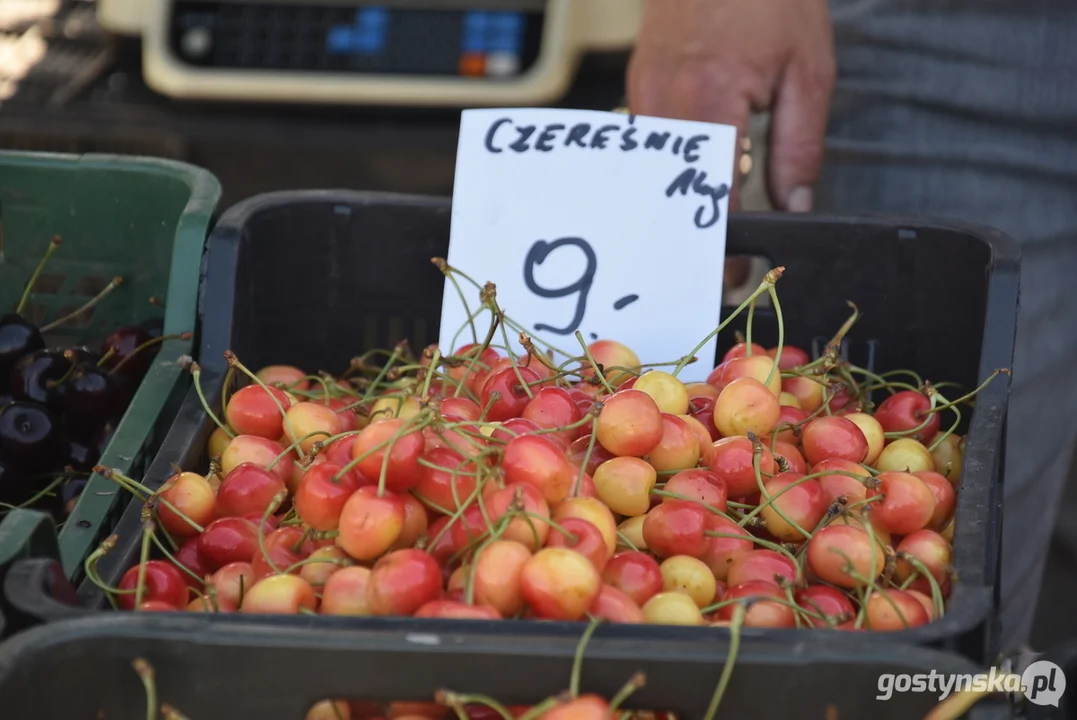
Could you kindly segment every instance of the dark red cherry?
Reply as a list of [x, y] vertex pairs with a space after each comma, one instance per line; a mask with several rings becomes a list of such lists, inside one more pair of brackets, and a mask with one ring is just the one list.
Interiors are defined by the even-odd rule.
[[17, 401], [0, 410], [0, 457], [29, 472], [36, 472], [44, 470], [54, 463], [60, 451], [59, 425], [53, 413], [43, 405], [31, 402]]
[[67, 426], [74, 430], [82, 437], [91, 436], [99, 431], [102, 426], [119, 419], [125, 404], [121, 402], [122, 387], [120, 381], [103, 369], [91, 364], [82, 364], [76, 368], [67, 379], [61, 403]]
[[[136, 326], [123, 326], [113, 331], [102, 344], [101, 349], [102, 355], [107, 355], [111, 349], [112, 353], [104, 363], [105, 369], [111, 369], [130, 356], [142, 345], [152, 339], [149, 332], [144, 328]], [[156, 345], [139, 352], [121, 368], [120, 372], [132, 378], [140, 378], [146, 373], [158, 348]]]
[[9, 391], [16, 400], [26, 400], [44, 404], [55, 408], [59, 405], [64, 389], [64, 381], [73, 366], [61, 350], [38, 350], [22, 357], [15, 365], [11, 373]]
[[0, 317], [0, 378], [7, 377], [18, 360], [29, 353], [45, 348], [45, 342], [37, 326], [32, 323], [23, 316], [16, 313], [10, 313]]
[[94, 441], [94, 435], [89, 435], [87, 439], [80, 438], [76, 439], [70, 438], [65, 439], [66, 459], [62, 464], [68, 466], [77, 471], [89, 472], [99, 462], [101, 445]]

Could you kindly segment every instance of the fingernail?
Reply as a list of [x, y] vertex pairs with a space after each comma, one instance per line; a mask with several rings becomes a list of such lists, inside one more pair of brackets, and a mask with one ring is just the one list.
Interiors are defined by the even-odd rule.
[[804, 186], [795, 188], [790, 194], [787, 203], [787, 211], [795, 213], [809, 213], [812, 211], [813, 199], [813, 191], [810, 187]]

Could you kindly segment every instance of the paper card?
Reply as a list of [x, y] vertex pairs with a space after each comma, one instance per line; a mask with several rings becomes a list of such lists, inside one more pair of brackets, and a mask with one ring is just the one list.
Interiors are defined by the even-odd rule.
[[[578, 329], [588, 343], [598, 339], [614, 339], [631, 347], [644, 363], [672, 362], [689, 353], [719, 323], [727, 223], [728, 193], [733, 181], [737, 130], [729, 126], [592, 111], [549, 109], [482, 109], [463, 112], [458, 149], [448, 263], [480, 283], [495, 282], [499, 306], [534, 337], [577, 357], [583, 352], [574, 334]], [[457, 335], [469, 316], [454, 287], [446, 282], [439, 342], [447, 353], [472, 339], [470, 331]], [[713, 339], [680, 375], [686, 381], [705, 379], [711, 369], [716, 346]], [[479, 307], [478, 290], [464, 286], [472, 312]]]

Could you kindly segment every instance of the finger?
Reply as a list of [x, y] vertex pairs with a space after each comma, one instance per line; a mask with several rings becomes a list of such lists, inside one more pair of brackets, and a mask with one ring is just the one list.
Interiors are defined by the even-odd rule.
[[779, 209], [796, 212], [811, 212], [813, 203], [813, 186], [818, 177], [822, 162], [830, 96], [835, 81], [832, 58], [822, 58], [810, 63], [791, 63], [787, 68], [778, 89], [771, 120], [768, 165], [768, 183], [772, 204]]

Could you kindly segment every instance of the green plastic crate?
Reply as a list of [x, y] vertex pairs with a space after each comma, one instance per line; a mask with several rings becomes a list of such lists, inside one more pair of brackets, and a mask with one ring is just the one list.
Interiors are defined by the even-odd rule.
[[[221, 193], [219, 182], [211, 173], [187, 164], [162, 159], [108, 155], [76, 155], [0, 152], [0, 210], [4, 231], [0, 246], [0, 309], [12, 310], [53, 234], [63, 239], [37, 286], [26, 313], [34, 321], [57, 318], [82, 305], [118, 274], [126, 281], [86, 317], [47, 336], [48, 345], [101, 341], [116, 326], [140, 323], [163, 314], [165, 335], [194, 332], [203, 248]], [[189, 374], [176, 366], [178, 357], [192, 353], [194, 341], [169, 340], [161, 348], [101, 458], [101, 464], [138, 477], [152, 458], [190, 382]], [[96, 474], [88, 483], [75, 510], [59, 532], [58, 551], [66, 576], [73, 580], [81, 579], [83, 559], [110, 533], [130, 496]], [[16, 510], [0, 521], [0, 577], [9, 562], [47, 544], [38, 543], [41, 523]], [[164, 310], [148, 301], [152, 296], [164, 302]]]

